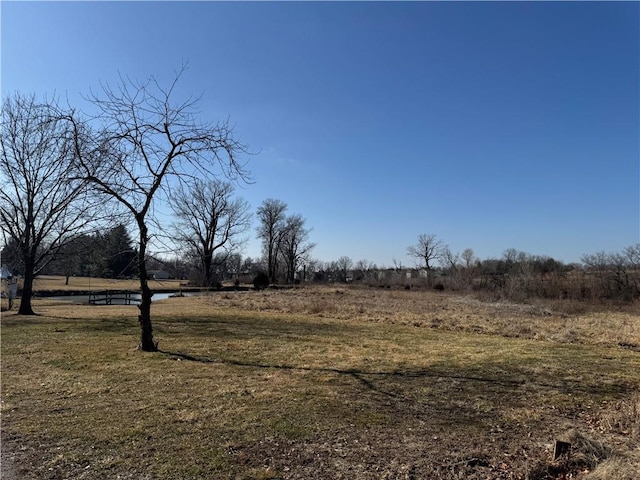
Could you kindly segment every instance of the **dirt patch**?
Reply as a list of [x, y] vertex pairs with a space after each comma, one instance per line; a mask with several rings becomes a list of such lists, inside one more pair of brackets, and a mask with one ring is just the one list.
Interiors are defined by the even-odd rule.
[[19, 480], [15, 470], [16, 461], [12, 451], [11, 442], [6, 439], [3, 432], [0, 436], [0, 477], [4, 480]]

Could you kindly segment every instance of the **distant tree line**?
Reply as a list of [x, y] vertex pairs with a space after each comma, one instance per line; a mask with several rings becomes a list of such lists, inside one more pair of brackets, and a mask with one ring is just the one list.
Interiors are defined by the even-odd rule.
[[[627, 247], [620, 252], [587, 254], [582, 256], [581, 263], [567, 264], [548, 256], [534, 255], [514, 249], [507, 249], [500, 258], [479, 259], [469, 247], [460, 253], [453, 253], [448, 246], [434, 236], [429, 237], [437, 242], [437, 255], [431, 256], [429, 249], [421, 248], [414, 251], [422, 253], [414, 267], [403, 266], [396, 261], [394, 267], [380, 267], [364, 259], [355, 262], [348, 257], [341, 257], [334, 261], [324, 262], [312, 261], [307, 264], [307, 274], [311, 281], [329, 283], [347, 283], [386, 288], [419, 288], [473, 293], [488, 299], [522, 302], [541, 298], [545, 299], [574, 300], [593, 303], [614, 301], [626, 303], [640, 300], [640, 243]], [[429, 268], [424, 255], [429, 257]]]
[[593, 302], [632, 302], [640, 299], [640, 243], [626, 247], [621, 252], [586, 254], [581, 257], [581, 263], [567, 264], [548, 256], [531, 254], [513, 249], [507, 249], [500, 258], [478, 259], [471, 248], [456, 253], [434, 234], [423, 234], [418, 237], [418, 242], [406, 248], [408, 255], [417, 261], [414, 267], [404, 267], [396, 262], [392, 268], [380, 268], [366, 260], [353, 261], [347, 256], [332, 262], [310, 264], [314, 280], [326, 282], [349, 282], [381, 287], [424, 288], [477, 293], [495, 300], [501, 299], [518, 302], [539, 298]]

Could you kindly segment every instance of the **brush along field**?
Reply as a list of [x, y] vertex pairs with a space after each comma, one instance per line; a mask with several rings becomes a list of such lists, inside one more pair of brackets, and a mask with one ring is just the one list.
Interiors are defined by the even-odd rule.
[[[79, 479], [547, 479], [555, 478], [634, 479], [640, 477], [640, 316], [632, 310], [559, 315], [549, 306], [482, 303], [471, 298], [424, 291], [316, 287], [262, 292], [228, 292], [158, 301], [151, 307], [160, 353], [137, 352], [138, 329], [135, 306], [85, 306], [40, 299], [33, 302], [39, 316], [21, 317], [5, 312], [2, 317], [2, 426], [3, 472], [11, 470], [14, 478]], [[553, 442], [557, 439], [572, 442], [571, 456], [552, 461]]]

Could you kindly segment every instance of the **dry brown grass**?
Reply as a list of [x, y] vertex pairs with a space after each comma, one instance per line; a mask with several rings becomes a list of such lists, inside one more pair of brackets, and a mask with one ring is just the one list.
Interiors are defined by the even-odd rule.
[[[481, 303], [463, 298], [426, 292], [334, 288], [304, 289], [258, 292], [232, 292], [159, 301], [152, 306], [156, 336], [163, 352], [148, 354], [137, 351], [136, 307], [72, 305], [44, 299], [34, 302], [38, 317], [2, 316], [2, 422], [3, 442], [20, 478], [101, 478], [358, 479], [400, 478], [541, 479], [555, 468], [550, 459], [552, 441], [572, 431], [577, 451], [595, 461], [575, 466], [605, 479], [608, 471], [638, 473], [636, 436], [640, 356], [627, 346], [638, 342], [638, 318], [614, 311], [611, 316], [571, 317], [545, 313], [541, 307]], [[618, 331], [604, 335], [602, 321], [612, 322]], [[602, 447], [607, 455], [594, 455], [593, 446]]]
[[[67, 286], [65, 277], [61, 276], [39, 276], [34, 282], [34, 289], [36, 292], [57, 291], [98, 290], [138, 290], [140, 287], [139, 280], [135, 279], [126, 280], [103, 278], [75, 277], [75, 276], [69, 277], [69, 283]], [[150, 280], [149, 284], [152, 290], [179, 290], [181, 285], [185, 281], [175, 280]]]
[[618, 447], [609, 458], [597, 465], [589, 479], [594, 480], [620, 479], [627, 480], [636, 480], [640, 471], [640, 393], [636, 393], [631, 398], [620, 401], [612, 402], [609, 408], [602, 413], [598, 431], [614, 435]]
[[526, 305], [498, 302], [482, 302], [471, 297], [420, 291], [356, 288], [314, 287], [288, 290], [266, 291], [258, 293], [230, 292], [220, 296], [214, 295], [211, 300], [212, 307], [231, 307], [251, 311], [269, 311], [281, 313], [297, 313], [346, 320], [376, 322], [459, 331], [571, 343], [604, 344], [622, 345], [627, 348], [640, 350], [640, 315], [633, 311], [594, 311], [571, 315], [553, 310], [553, 304]]

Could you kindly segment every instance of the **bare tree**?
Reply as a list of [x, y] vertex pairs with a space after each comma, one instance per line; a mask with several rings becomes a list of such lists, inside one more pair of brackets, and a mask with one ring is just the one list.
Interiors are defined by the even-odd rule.
[[316, 245], [308, 242], [310, 230], [305, 228], [305, 220], [299, 213], [286, 218], [279, 239], [279, 250], [282, 257], [286, 272], [286, 279], [289, 284], [295, 282], [295, 275], [300, 262], [308, 258], [311, 251]]
[[472, 285], [478, 259], [475, 257], [474, 252], [471, 248], [467, 248], [462, 252], [461, 257], [463, 262], [463, 279], [467, 287], [473, 286]]
[[627, 258], [627, 260], [632, 268], [637, 271], [640, 270], [640, 243], [629, 246], [624, 249], [624, 254]]
[[[191, 98], [181, 103], [174, 100], [176, 86], [185, 68], [183, 67], [166, 89], [153, 76], [143, 83], [122, 78], [116, 90], [104, 84], [100, 95], [92, 95], [91, 100], [99, 112], [94, 121], [103, 124], [94, 139], [93, 148], [88, 153], [78, 149], [78, 163], [79, 177], [92, 183], [98, 191], [117, 201], [134, 219], [138, 229], [138, 265], [141, 293], [139, 320], [141, 331], [139, 348], [144, 351], [157, 351], [157, 345], [152, 338], [151, 307], [152, 292], [149, 286], [146, 260], [151, 234], [149, 228], [154, 220], [154, 203], [169, 188], [169, 180], [200, 177], [205, 178], [222, 174], [231, 179], [247, 179], [247, 173], [239, 162], [239, 155], [246, 152], [246, 148], [234, 138], [233, 131], [228, 122], [202, 123], [199, 119], [195, 108], [197, 101]], [[69, 116], [77, 140], [83, 137], [83, 128], [74, 116]]]
[[251, 222], [248, 203], [243, 198], [234, 198], [234, 188], [232, 184], [218, 179], [207, 181], [194, 179], [186, 189], [182, 185], [172, 196], [170, 200], [171, 207], [178, 220], [173, 227], [177, 241], [181, 244], [194, 251], [199, 261], [203, 284], [210, 287], [214, 281], [212, 268], [216, 255], [223, 251], [225, 257], [235, 252], [247, 240], [241, 236], [249, 229]]
[[345, 283], [347, 282], [349, 277], [349, 273], [352, 269], [354, 264], [351, 258], [347, 256], [342, 256], [336, 260], [335, 265], [337, 272], [338, 276], [338, 280]]
[[84, 180], [73, 178], [72, 172], [75, 154], [74, 143], [69, 139], [68, 127], [58, 106], [53, 102], [38, 103], [34, 97], [16, 94], [3, 101], [0, 137], [0, 225], [5, 245], [11, 242], [18, 246], [19, 258], [24, 273], [22, 296], [18, 314], [34, 315], [31, 303], [34, 279], [56, 254], [83, 232], [96, 220], [96, 203], [89, 193]]
[[439, 260], [443, 255], [447, 246], [433, 234], [421, 234], [418, 239], [418, 243], [407, 248], [408, 255], [414, 258], [420, 263], [419, 266], [429, 271], [433, 269], [433, 262]]
[[364, 281], [369, 280], [370, 273], [374, 268], [374, 264], [366, 259], [360, 259], [355, 263], [354, 268], [354, 280], [359, 281]]
[[625, 248], [622, 253], [607, 253], [602, 251], [594, 254], [586, 254], [581, 257], [582, 261], [586, 266], [587, 272], [594, 276], [599, 285], [600, 291], [599, 295], [604, 298], [619, 298], [628, 301], [640, 297], [640, 243]]
[[279, 243], [281, 239], [283, 227], [285, 222], [287, 205], [283, 202], [279, 200], [270, 198], [265, 200], [258, 209], [257, 212], [259, 223], [258, 232], [258, 236], [263, 242], [263, 247], [267, 262], [267, 274], [271, 283], [275, 283], [277, 274]]
[[470, 270], [473, 266], [476, 261], [476, 259], [474, 255], [474, 251], [471, 248], [467, 248], [462, 252], [461, 257], [464, 262], [464, 267], [468, 270]]
[[438, 259], [443, 269], [449, 269], [452, 273], [458, 270], [460, 263], [460, 254], [452, 251], [449, 246], [445, 245], [442, 249], [441, 255]]

